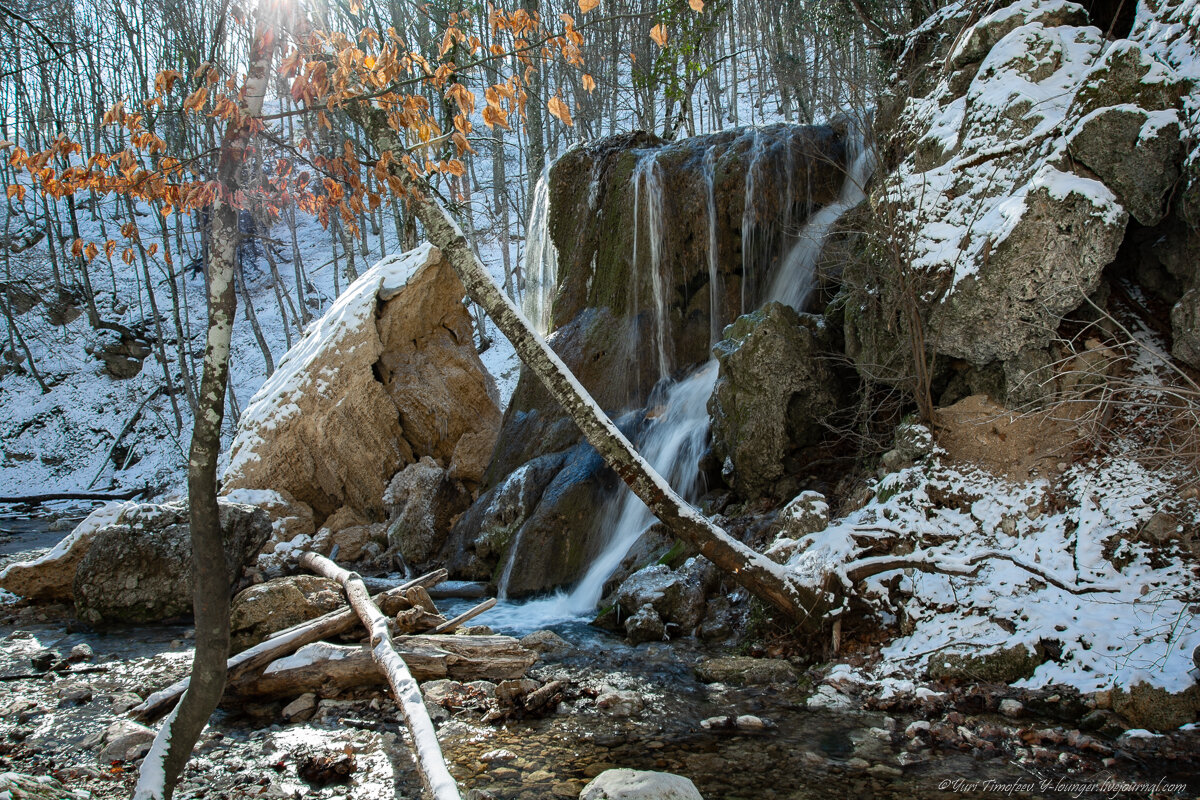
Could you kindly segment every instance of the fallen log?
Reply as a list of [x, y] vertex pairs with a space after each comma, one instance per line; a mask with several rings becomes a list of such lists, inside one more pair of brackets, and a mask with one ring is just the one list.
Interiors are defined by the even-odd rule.
[[[360, 622], [354, 610], [346, 608], [278, 632], [261, 643], [230, 658], [227, 662], [227, 680], [232, 683], [305, 645], [345, 632]], [[168, 711], [185, 691], [190, 681], [189, 676], [153, 694], [129, 712], [138, 721], [154, 720]], [[377, 595], [377, 600], [400, 595], [417, 586], [433, 585], [446, 578], [446, 570], [440, 569]]]
[[[225, 702], [249, 700], [260, 701], [294, 697], [307, 692], [328, 696], [355, 689], [386, 684], [388, 680], [374, 659], [369, 647], [361, 645], [336, 645], [321, 642], [307, 645], [291, 655], [271, 663], [261, 674], [244, 676], [229, 685]], [[458, 681], [488, 680], [497, 683], [504, 680], [521, 678], [536, 661], [537, 653], [520, 645], [518, 640], [507, 636], [416, 635], [404, 638], [397, 643], [397, 650], [408, 666], [414, 679], [421, 682], [446, 678]]]
[[371, 653], [380, 670], [385, 673], [398, 707], [410, 733], [417, 769], [426, 788], [435, 800], [462, 800], [456, 783], [449, 772], [433, 726], [416, 681], [405, 662], [393, 645], [386, 618], [375, 605], [362, 579], [355, 573], [347, 571], [328, 559], [313, 552], [305, 552], [299, 559], [300, 564], [325, 577], [341, 582], [350, 604], [358, 614], [371, 636]]
[[0, 496], [0, 504], [27, 504], [32, 505], [55, 501], [70, 500], [128, 500], [151, 493], [149, 485], [141, 488], [117, 492], [63, 492], [34, 495], [14, 496]]

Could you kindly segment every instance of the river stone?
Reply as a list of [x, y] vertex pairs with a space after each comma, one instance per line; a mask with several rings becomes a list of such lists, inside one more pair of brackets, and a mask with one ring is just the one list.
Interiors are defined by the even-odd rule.
[[[634, 573], [619, 586], [616, 595], [616, 602], [626, 614], [635, 615], [649, 605], [662, 623], [671, 624], [681, 635], [690, 635], [704, 616], [706, 590], [711, 584], [711, 572], [707, 560], [692, 558], [676, 571], [661, 563], [648, 566]], [[627, 633], [631, 623], [626, 620]]]
[[[119, 523], [107, 526], [97, 533], [75, 572], [74, 593], [77, 617], [88, 623], [147, 623], [191, 615], [193, 597], [191, 545], [187, 504], [178, 502], [161, 505], [145, 504], [126, 509]], [[221, 501], [218, 507], [225, 545], [227, 577], [232, 587], [244, 567], [263, 547], [271, 533], [269, 518], [262, 509]]]
[[569, 652], [574, 649], [573, 645], [551, 630], [538, 630], [526, 635], [520, 639], [520, 643], [523, 648], [545, 655], [560, 656]]
[[652, 641], [662, 641], [667, 638], [666, 633], [666, 627], [662, 619], [651, 604], [647, 603], [638, 608], [635, 613], [627, 617], [624, 622], [624, 628], [627, 637], [633, 644]]
[[71, 600], [76, 571], [96, 536], [107, 527], [121, 523], [123, 514], [128, 510], [137, 508], [136, 503], [112, 502], [95, 509], [48, 553], [32, 561], [13, 563], [0, 572], [0, 587], [16, 595], [39, 601], [66, 601]]
[[667, 773], [626, 769], [610, 769], [600, 774], [585, 786], [579, 796], [580, 800], [704, 800], [690, 779]]
[[310, 575], [297, 575], [275, 579], [249, 587], [233, 598], [231, 609], [231, 649], [236, 653], [260, 643], [274, 633], [300, 623], [346, 607], [341, 584], [328, 578]]
[[118, 720], [110, 725], [104, 732], [102, 741], [103, 747], [97, 757], [100, 762], [106, 764], [118, 761], [133, 761], [139, 759], [148, 752], [156, 734], [154, 730], [131, 720]]
[[1176, 694], [1141, 681], [1127, 688], [1114, 688], [1112, 695], [1113, 710], [1129, 721], [1134, 727], [1161, 732], [1171, 731], [1188, 724], [1196, 722], [1200, 713], [1200, 684], [1195, 684]]
[[746, 498], [770, 494], [787, 471], [784, 458], [800, 447], [816, 444], [826, 432], [822, 421], [838, 407], [837, 379], [820, 355], [828, 350], [823, 319], [799, 314], [790, 307], [774, 301], [754, 313], [745, 315], [725, 329], [725, 338], [713, 348], [720, 365], [719, 376], [708, 406], [712, 419], [712, 445], [715, 456], [731, 468], [732, 485]]
[[1000, 683], [1007, 684], [1031, 677], [1039, 666], [1047, 660], [1040, 647], [1032, 650], [1022, 643], [1011, 647], [998, 649], [989, 653], [975, 654], [950, 653], [931, 656], [926, 670], [931, 679], [951, 683]]
[[788, 661], [781, 659], [764, 659], [742, 656], [705, 658], [695, 667], [697, 676], [702, 682], [709, 683], [717, 682], [736, 685], [795, 684], [800, 678], [795, 669]]

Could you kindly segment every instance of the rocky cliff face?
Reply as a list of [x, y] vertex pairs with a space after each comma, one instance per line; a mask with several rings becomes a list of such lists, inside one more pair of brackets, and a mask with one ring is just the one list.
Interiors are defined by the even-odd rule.
[[[1193, 172], [1186, 147], [1195, 114], [1185, 43], [1177, 21], [1178, 4], [1142, 5], [1129, 39], [1109, 40], [1082, 6], [1060, 0], [1021, 0], [980, 18], [969, 4], [952, 4], [911, 35], [889, 97], [880, 105], [880, 135], [888, 172], [871, 194], [876, 235], [859, 265], [848, 274], [847, 345], [860, 370], [886, 380], [912, 374], [912, 309], [923, 322], [926, 350], [973, 373], [974, 387], [1015, 403], [1040, 398], [1055, 389], [1047, 368], [1059, 355], [1050, 348], [1063, 320], [1099, 291], [1129, 232], [1167, 225], [1175, 233], [1151, 238], [1150, 255], [1171, 262], [1192, 234], [1178, 220], [1187, 213], [1194, 180], [1185, 176], [1184, 192], [1172, 194], [1182, 174]], [[1174, 303], [1197, 282], [1195, 263], [1176, 271], [1164, 297]], [[1175, 311], [1177, 355], [1187, 356], [1190, 338], [1186, 301]]]

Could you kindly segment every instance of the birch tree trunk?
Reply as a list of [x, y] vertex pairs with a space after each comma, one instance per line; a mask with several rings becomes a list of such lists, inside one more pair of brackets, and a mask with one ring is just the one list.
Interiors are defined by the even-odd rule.
[[[577, 424], [586, 439], [647, 507], [677, 536], [692, 544], [709, 560], [760, 599], [766, 601], [809, 630], [819, 627], [826, 594], [800, 584], [782, 567], [733, 538], [684, 501], [640, 455], [595, 402], [552, 349], [538, 335], [510, 299], [496, 285], [476, 257], [461, 230], [424, 184], [399, 165], [393, 171], [409, 193], [410, 209], [423, 224], [429, 241], [437, 246], [462, 281], [470, 298], [485, 310], [502, 333], [511, 341], [518, 355]], [[364, 127], [379, 151], [404, 152], [403, 142], [388, 125], [384, 112], [359, 105], [351, 110], [351, 118]]]
[[260, 116], [276, 40], [270, 2], [259, 10], [244, 89], [240, 122], [231, 122], [224, 135], [218, 167], [220, 190], [212, 208], [211, 241], [207, 260], [208, 331], [189, 462], [188, 487], [194, 582], [195, 651], [189, 688], [164, 723], [142, 765], [133, 800], [169, 800], [193, 748], [224, 691], [230, 634], [230, 595], [217, 501], [217, 463], [228, 381], [231, 337], [236, 308], [235, 273], [239, 234], [237, 209], [229, 200], [238, 188], [239, 169], [251, 145], [250, 119]]

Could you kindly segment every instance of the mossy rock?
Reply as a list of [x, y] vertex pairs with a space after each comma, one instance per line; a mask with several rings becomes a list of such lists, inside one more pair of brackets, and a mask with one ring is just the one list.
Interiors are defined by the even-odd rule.
[[698, 664], [695, 669], [698, 678], [705, 683], [719, 682], [736, 685], [769, 685], [773, 684], [794, 685], [799, 681], [799, 674], [788, 661], [781, 659], [762, 659], [744, 656], [735, 656], [705, 659]]
[[1200, 684], [1194, 684], [1182, 692], [1173, 693], [1162, 688], [1139, 682], [1127, 688], [1115, 688], [1112, 694], [1113, 709], [1131, 723], [1134, 727], [1154, 731], [1169, 731], [1197, 721], [1200, 711]]
[[955, 653], [934, 655], [929, 658], [927, 671], [931, 679], [949, 683], [1001, 683], [1006, 684], [1032, 677], [1037, 668], [1047, 660], [1046, 654], [1039, 649], [1032, 652], [1024, 643], [987, 653], [974, 655]]

